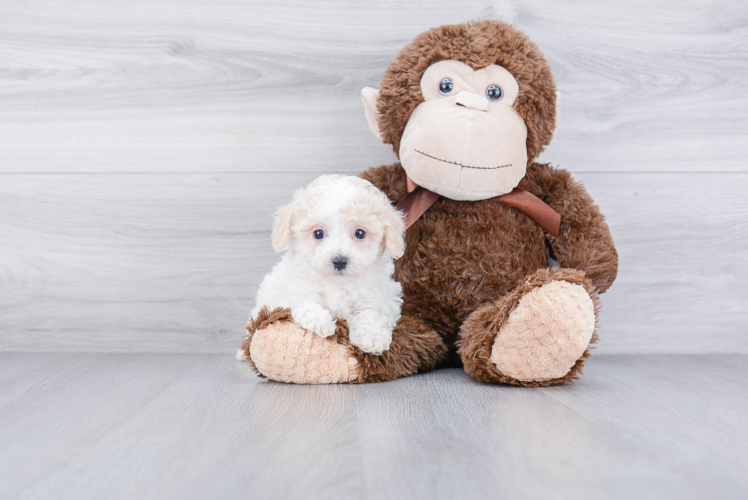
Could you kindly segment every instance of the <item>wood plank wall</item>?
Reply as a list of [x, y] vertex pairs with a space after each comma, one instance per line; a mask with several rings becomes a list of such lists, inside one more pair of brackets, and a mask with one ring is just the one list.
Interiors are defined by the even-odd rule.
[[621, 257], [620, 278], [604, 299], [598, 353], [748, 352], [748, 259], [748, 43], [748, 4], [743, 1], [466, 1], [243, 1], [236, 0], [42, 1], [0, 4], [0, 350], [45, 350], [225, 352], [236, 346], [259, 279], [276, 259], [268, 240], [272, 213], [295, 190], [323, 172], [353, 173], [395, 160], [393, 152], [369, 135], [358, 93], [363, 86], [376, 86], [387, 64], [401, 47], [429, 26], [492, 17], [513, 23], [536, 40], [552, 66], [562, 97], [559, 133], [541, 159], [571, 170], [586, 186], [608, 217]]

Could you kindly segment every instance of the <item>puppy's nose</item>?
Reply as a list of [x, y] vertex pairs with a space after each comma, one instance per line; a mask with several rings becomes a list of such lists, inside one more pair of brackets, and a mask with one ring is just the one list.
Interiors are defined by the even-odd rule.
[[348, 260], [346, 257], [342, 256], [336, 256], [333, 260], [332, 262], [333, 266], [337, 271], [341, 271], [345, 269], [347, 265]]

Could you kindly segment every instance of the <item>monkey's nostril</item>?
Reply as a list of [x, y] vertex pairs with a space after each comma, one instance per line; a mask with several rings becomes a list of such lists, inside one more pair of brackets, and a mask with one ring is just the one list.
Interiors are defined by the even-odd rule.
[[332, 261], [333, 266], [337, 271], [341, 271], [345, 269], [348, 261], [346, 257], [342, 256], [336, 256]]
[[483, 111], [488, 111], [488, 101], [485, 97], [466, 91], [460, 91], [455, 98], [455, 103], [456, 105], [465, 107], [472, 110]]

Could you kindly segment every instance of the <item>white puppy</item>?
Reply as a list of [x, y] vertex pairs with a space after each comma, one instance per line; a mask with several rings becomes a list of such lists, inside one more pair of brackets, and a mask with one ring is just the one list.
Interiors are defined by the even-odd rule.
[[350, 341], [365, 352], [379, 354], [390, 347], [393, 329], [400, 315], [402, 302], [400, 284], [392, 279], [394, 269], [393, 258], [400, 258], [404, 252], [404, 223], [402, 215], [391, 206], [387, 196], [366, 180], [354, 176], [326, 175], [318, 178], [305, 188], [296, 191], [291, 203], [281, 208], [276, 217], [272, 237], [274, 249], [278, 252], [285, 251], [280, 261], [261, 282], [250, 317], [255, 317], [263, 306], [289, 308], [296, 324], [324, 338], [335, 333], [335, 318], [347, 319]]

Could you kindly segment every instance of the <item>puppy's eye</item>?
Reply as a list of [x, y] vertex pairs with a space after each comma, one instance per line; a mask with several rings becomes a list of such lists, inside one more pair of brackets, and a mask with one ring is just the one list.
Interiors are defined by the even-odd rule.
[[314, 238], [318, 240], [319, 240], [323, 239], [324, 235], [324, 231], [322, 230], [315, 230], [313, 234]]
[[493, 84], [486, 88], [486, 96], [491, 100], [496, 101], [500, 100], [503, 95], [503, 91], [500, 86], [496, 85], [497, 84]]
[[364, 239], [366, 235], [365, 231], [362, 229], [357, 229], [354, 234], [357, 239]]
[[439, 92], [443, 95], [447, 95], [451, 93], [454, 88], [454, 83], [452, 79], [448, 78], [445, 78], [440, 82], [439, 87]]

